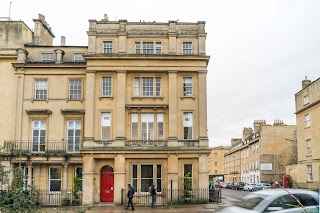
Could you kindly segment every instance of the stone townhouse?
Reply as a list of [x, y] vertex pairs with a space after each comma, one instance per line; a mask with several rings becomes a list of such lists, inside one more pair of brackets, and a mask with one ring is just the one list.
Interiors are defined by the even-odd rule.
[[[136, 197], [146, 193], [150, 184], [155, 181], [159, 196], [162, 190], [170, 187], [172, 181], [173, 188], [181, 188], [184, 175], [190, 171], [193, 188], [207, 188], [209, 179], [208, 158], [211, 151], [208, 146], [207, 127], [207, 93], [206, 88], [207, 68], [210, 57], [206, 55], [205, 46], [206, 41], [205, 22], [201, 21], [190, 23], [171, 21], [166, 23], [154, 22], [130, 22], [126, 20], [110, 21], [106, 16], [101, 20], [89, 20], [88, 39], [88, 46], [67, 46], [63, 40], [61, 45], [53, 46], [54, 34], [42, 14], [34, 22], [34, 32], [21, 21], [1, 21], [0, 53], [0, 90], [2, 97], [0, 103], [1, 117], [0, 142], [4, 147], [5, 158], [1, 162], [2, 168], [12, 168], [22, 164], [25, 169], [25, 182], [51, 194], [61, 194], [64, 201], [68, 202], [75, 175], [80, 178], [83, 203], [109, 202], [121, 203], [121, 190], [126, 188], [130, 182], [137, 191]], [[11, 175], [6, 184], [13, 180]]]
[[225, 181], [232, 183], [241, 181], [247, 183], [253, 183], [282, 181], [282, 177], [285, 173], [285, 165], [291, 164], [296, 162], [296, 145], [295, 141], [296, 127], [295, 125], [286, 125], [280, 120], [275, 120], [272, 125], [267, 124], [265, 120], [254, 120], [254, 129], [250, 128], [243, 128], [243, 139], [232, 139], [232, 144], [230, 149], [225, 155]]
[[307, 76], [302, 82], [302, 89], [295, 94], [297, 133], [298, 163], [286, 167], [286, 172], [292, 179], [293, 183], [293, 187], [317, 189], [319, 185], [320, 175], [320, 104], [320, 78], [313, 81], [307, 79]]

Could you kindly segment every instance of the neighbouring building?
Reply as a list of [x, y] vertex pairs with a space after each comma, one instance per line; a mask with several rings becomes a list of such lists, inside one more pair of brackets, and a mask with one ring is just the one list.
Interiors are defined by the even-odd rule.
[[220, 147], [215, 147], [211, 148], [211, 152], [209, 156], [209, 181], [213, 181], [215, 182], [218, 180], [224, 180], [224, 154], [228, 151], [230, 147], [228, 146], [218, 146]]
[[[88, 39], [88, 46], [67, 46], [63, 37], [61, 45], [55, 47], [52, 43], [54, 36], [44, 16], [39, 14], [38, 18], [34, 20], [34, 32], [21, 21], [0, 21], [0, 91], [2, 99], [0, 101], [0, 145], [4, 146], [1, 168], [13, 168], [21, 164], [25, 169], [25, 185], [30, 184], [51, 194], [61, 194], [63, 202], [68, 202], [73, 186], [73, 179], [76, 175], [80, 178], [83, 203], [110, 202], [121, 203], [121, 190], [126, 188], [130, 182], [137, 191], [135, 197], [146, 194], [151, 183], [155, 181], [159, 196], [166, 196], [161, 191], [168, 188], [172, 185], [174, 189], [182, 188], [184, 175], [189, 173], [193, 188], [207, 188], [209, 179], [208, 163], [211, 150], [208, 146], [207, 127], [207, 93], [206, 88], [207, 68], [210, 57], [206, 55], [205, 46], [206, 41], [205, 22], [201, 21], [193, 23], [170, 21], [166, 23], [154, 22], [130, 22], [126, 20], [110, 21], [106, 16], [101, 21], [89, 20]], [[2, 187], [9, 185], [13, 178], [13, 174], [3, 182]], [[58, 204], [48, 196], [48, 204]]]
[[287, 174], [291, 176], [293, 183], [293, 187], [315, 189], [317, 189], [319, 185], [320, 175], [320, 109], [320, 78], [314, 81], [308, 80], [307, 77], [302, 82], [302, 88], [299, 92], [295, 94], [296, 117], [297, 129], [297, 137], [298, 159], [297, 164], [291, 165], [286, 167]]
[[243, 128], [243, 138], [236, 138], [231, 140], [231, 147], [225, 155], [225, 182], [229, 182], [232, 183], [241, 181], [248, 183], [273, 182], [277, 181], [281, 183], [282, 177], [285, 173], [285, 165], [291, 164], [297, 161], [296, 150], [296, 125], [286, 125], [280, 120], [275, 120], [272, 126], [267, 124], [265, 120], [254, 120], [254, 128]]

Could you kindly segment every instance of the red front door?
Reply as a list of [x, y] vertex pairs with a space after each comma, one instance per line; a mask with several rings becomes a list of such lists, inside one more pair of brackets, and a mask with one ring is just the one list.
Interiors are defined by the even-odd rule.
[[101, 196], [100, 201], [103, 202], [113, 202], [114, 200], [114, 176], [113, 172], [107, 171], [106, 172], [102, 171], [101, 174]]

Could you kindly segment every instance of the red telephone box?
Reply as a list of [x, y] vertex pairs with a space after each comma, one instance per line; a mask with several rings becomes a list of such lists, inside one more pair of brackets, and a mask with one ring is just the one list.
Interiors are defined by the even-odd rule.
[[288, 175], [283, 175], [282, 179], [283, 187], [284, 188], [290, 188], [291, 186], [291, 177]]

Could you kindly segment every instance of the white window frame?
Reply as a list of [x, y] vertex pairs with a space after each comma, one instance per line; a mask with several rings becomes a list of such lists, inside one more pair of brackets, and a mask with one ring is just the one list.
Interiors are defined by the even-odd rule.
[[183, 42], [182, 47], [182, 51], [183, 55], [190, 55], [193, 53], [192, 49], [193, 51], [193, 47], [192, 42]]
[[162, 46], [161, 42], [156, 42], [155, 49], [155, 54], [162, 54]]
[[306, 128], [310, 127], [311, 123], [310, 117], [310, 113], [309, 113], [305, 115], [305, 128]]
[[[61, 172], [61, 167], [57, 166], [50, 166], [48, 172], [49, 172], [48, 177], [49, 185], [48, 183], [49, 192], [61, 192], [62, 174], [61, 175], [62, 170]], [[51, 190], [51, 181], [60, 181], [60, 190], [54, 191]], [[60, 174], [60, 178], [52, 178], [51, 175], [51, 169], [58, 169], [58, 170]]]
[[161, 97], [162, 90], [161, 87], [161, 77], [134, 77], [133, 94], [134, 97]]
[[108, 54], [112, 54], [113, 52], [113, 42], [111, 41], [104, 41], [103, 44], [103, 53]]
[[307, 181], [313, 181], [312, 166], [313, 165], [307, 165]]
[[[81, 136], [81, 120], [67, 120], [67, 146], [66, 146], [68, 154], [69, 153], [76, 153], [80, 152]], [[72, 131], [72, 135], [69, 135], [69, 131]], [[79, 135], [77, 135], [77, 132], [79, 132]]]
[[42, 62], [53, 62], [54, 60], [54, 58], [53, 53], [43, 53], [42, 52], [41, 57]]
[[85, 60], [82, 53], [74, 53], [73, 57], [74, 56], [73, 58], [74, 62], [85, 62]]
[[152, 54], [154, 53], [154, 43], [152, 42], [143, 42], [142, 45], [142, 50], [143, 54], [149, 54], [147, 55]]
[[112, 78], [110, 77], [102, 77], [102, 96], [105, 97], [111, 97], [112, 93]]
[[135, 54], [141, 54], [141, 42], [135, 42]]
[[[183, 139], [186, 140], [192, 140], [193, 138], [193, 112], [183, 112]], [[186, 138], [186, 128], [188, 129], [187, 136]], [[191, 127], [191, 131], [190, 129]]]
[[312, 143], [311, 139], [307, 139], [306, 142], [306, 156], [312, 156]]
[[[131, 130], [131, 140], [164, 140], [165, 134], [164, 129], [164, 114], [163, 112], [153, 113], [149, 112], [137, 113], [133, 112], [135, 113], [131, 113], [131, 122], [130, 126]], [[143, 127], [143, 123], [145, 123], [146, 127], [146, 128]], [[162, 123], [162, 126], [158, 124]]]
[[157, 136], [157, 140], [164, 140], [164, 114], [162, 113], [158, 113], [156, 114], [157, 118], [156, 120], [157, 122], [156, 128]]
[[[101, 140], [111, 140], [112, 138], [111, 132], [112, 134], [111, 127], [111, 113], [109, 112], [104, 112], [102, 113], [101, 114]], [[104, 127], [109, 127], [109, 138], [105, 138], [103, 134], [104, 130], [103, 131]]]
[[193, 78], [191, 77], [183, 77], [183, 96], [192, 96], [193, 94]]
[[[161, 163], [147, 164], [143, 164], [137, 163], [139, 164], [134, 163], [136, 164], [131, 164], [131, 181], [132, 185], [136, 190], [139, 189], [141, 193], [148, 193], [149, 186], [142, 186], [142, 180], [151, 180], [149, 184], [151, 185], [152, 182], [156, 183], [156, 186], [157, 192], [161, 192], [163, 187], [163, 179], [162, 181], [163, 173], [163, 166]], [[152, 177], [148, 177], [142, 178], [142, 167], [144, 166], [152, 166]], [[134, 167], [136, 167], [136, 174], [134, 174]], [[160, 174], [158, 174], [158, 167], [160, 167]]]
[[82, 99], [82, 90], [83, 86], [82, 83], [83, 85], [82, 79], [69, 79], [69, 100], [78, 100]]
[[39, 100], [43, 100], [47, 99], [48, 95], [48, 83], [47, 79], [35, 79], [34, 95], [34, 99]]
[[140, 125], [141, 133], [141, 139], [144, 140], [154, 140], [155, 122], [155, 118], [154, 113], [141, 113], [141, 121]]
[[46, 120], [33, 120], [32, 123], [32, 152], [45, 152], [46, 138]]

